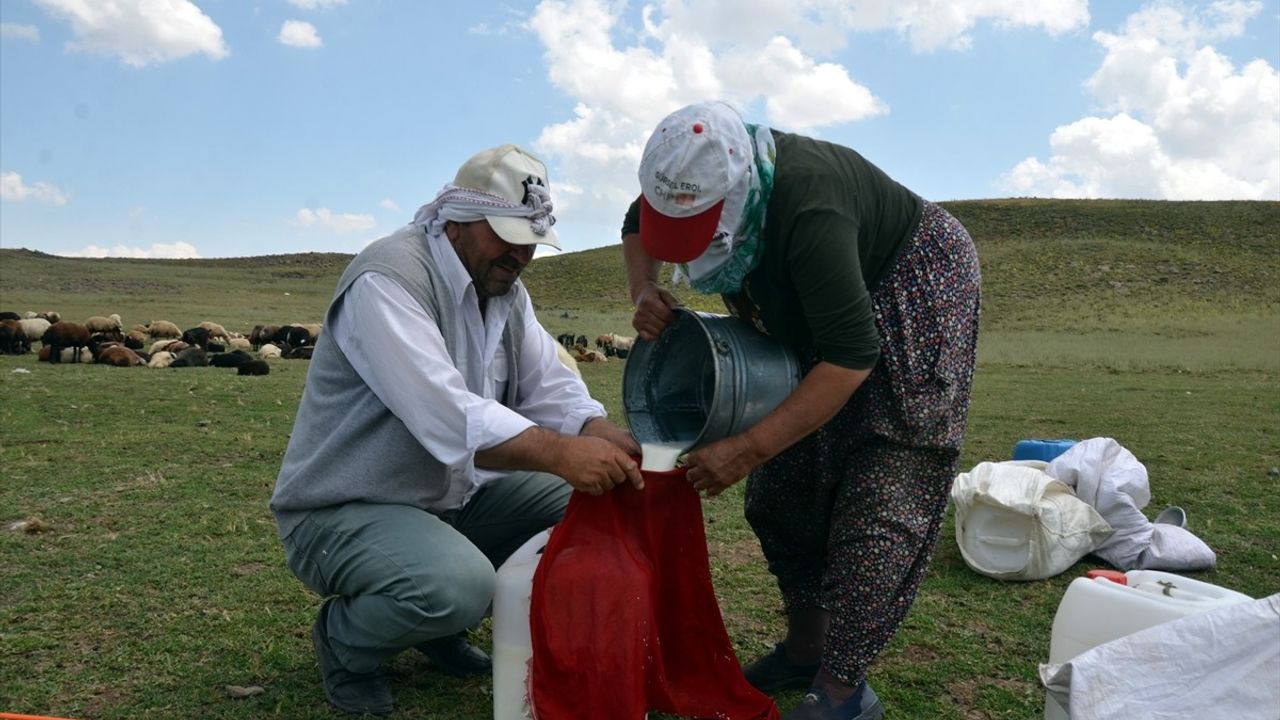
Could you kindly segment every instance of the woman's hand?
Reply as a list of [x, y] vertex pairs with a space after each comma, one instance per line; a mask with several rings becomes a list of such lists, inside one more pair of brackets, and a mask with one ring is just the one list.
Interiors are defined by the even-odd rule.
[[700, 492], [704, 492], [707, 497], [714, 497], [746, 477], [752, 470], [767, 459], [760, 456], [743, 435], [736, 435], [713, 443], [691, 453], [686, 457], [687, 479]]
[[634, 296], [636, 308], [631, 325], [645, 341], [654, 342], [662, 332], [674, 319], [674, 308], [682, 307], [680, 300], [655, 282], [650, 282]]

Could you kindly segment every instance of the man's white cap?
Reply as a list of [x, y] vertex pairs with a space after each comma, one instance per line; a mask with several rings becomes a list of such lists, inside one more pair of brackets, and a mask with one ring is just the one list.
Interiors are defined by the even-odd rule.
[[[539, 206], [539, 199], [530, 197], [529, 185], [537, 185], [549, 193], [549, 183], [545, 165], [533, 155], [514, 145], [508, 144], [480, 152], [465, 162], [458, 171], [453, 185], [489, 193], [515, 205], [529, 205], [531, 215]], [[559, 249], [558, 237], [548, 222], [543, 224], [545, 232], [539, 234], [530, 218], [483, 213], [493, 230], [506, 242], [517, 245], [544, 244]]]
[[695, 103], [674, 112], [660, 122], [646, 144], [640, 164], [639, 177], [642, 190], [640, 225], [641, 242], [650, 256], [667, 262], [688, 262], [704, 252], [715, 235], [726, 195], [751, 169], [753, 162], [752, 142], [740, 115], [723, 101]]

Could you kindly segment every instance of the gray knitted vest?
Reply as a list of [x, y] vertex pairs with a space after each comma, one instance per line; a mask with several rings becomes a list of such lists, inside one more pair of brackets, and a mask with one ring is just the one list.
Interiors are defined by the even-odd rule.
[[[279, 536], [284, 539], [311, 510], [354, 501], [410, 505], [424, 509], [447, 493], [450, 481], [448, 468], [427, 452], [395, 415], [372, 393], [327, 333], [322, 333], [315, 347], [298, 411], [270, 504], [277, 521]], [[458, 319], [443, 276], [433, 260], [425, 233], [417, 226], [408, 226], [368, 246], [347, 267], [339, 281], [324, 322], [330, 323], [352, 282], [363, 272], [374, 271], [391, 277], [414, 298], [441, 329], [449, 355], [457, 366], [456, 332]], [[524, 300], [517, 295], [502, 338], [509, 362], [508, 385], [504, 404], [515, 407], [520, 348], [524, 324]], [[518, 281], [511, 291], [523, 295], [526, 289]]]

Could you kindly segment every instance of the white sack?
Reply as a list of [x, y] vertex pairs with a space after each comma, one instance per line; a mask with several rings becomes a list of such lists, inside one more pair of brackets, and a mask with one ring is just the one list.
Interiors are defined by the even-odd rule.
[[1092, 438], [1078, 443], [1048, 464], [1044, 472], [1073, 488], [1077, 497], [1092, 506], [1114, 530], [1114, 534], [1092, 552], [1118, 569], [1154, 569], [1172, 571], [1189, 571], [1211, 569], [1216, 563], [1216, 556], [1211, 548], [1192, 533], [1174, 525], [1151, 523], [1142, 512], [1151, 497], [1147, 470], [1130, 451], [1111, 438]]
[[1280, 593], [1250, 602], [1230, 605], [1160, 624], [1092, 648], [1065, 663], [1039, 665], [1040, 677], [1048, 692], [1066, 708], [1072, 720], [1185, 720], [1275, 720], [1280, 717]]
[[965, 562], [975, 571], [993, 578], [1008, 580], [1033, 580], [1047, 578], [1062, 572], [1091, 551], [1111, 533], [1111, 529], [1094, 508], [1077, 498], [1068, 486], [1044, 473], [1045, 463], [1034, 461], [984, 462], [957, 476], [950, 493], [956, 508], [956, 539]]

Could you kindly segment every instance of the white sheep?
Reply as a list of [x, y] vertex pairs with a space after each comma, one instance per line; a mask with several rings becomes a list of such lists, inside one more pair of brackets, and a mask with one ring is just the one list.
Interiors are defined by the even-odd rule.
[[51, 324], [48, 320], [41, 318], [31, 318], [20, 321], [23, 332], [31, 343], [41, 339], [44, 334], [49, 328]]
[[147, 364], [147, 368], [168, 368], [175, 358], [175, 354], [165, 351], [160, 351], [152, 354]]
[[229, 339], [229, 345], [230, 349], [250, 350], [252, 347], [250, 341], [242, 336], [238, 337], [234, 336]]
[[263, 345], [259, 349], [259, 356], [264, 359], [278, 359], [282, 357], [282, 352], [280, 348], [273, 344], [268, 343]]

